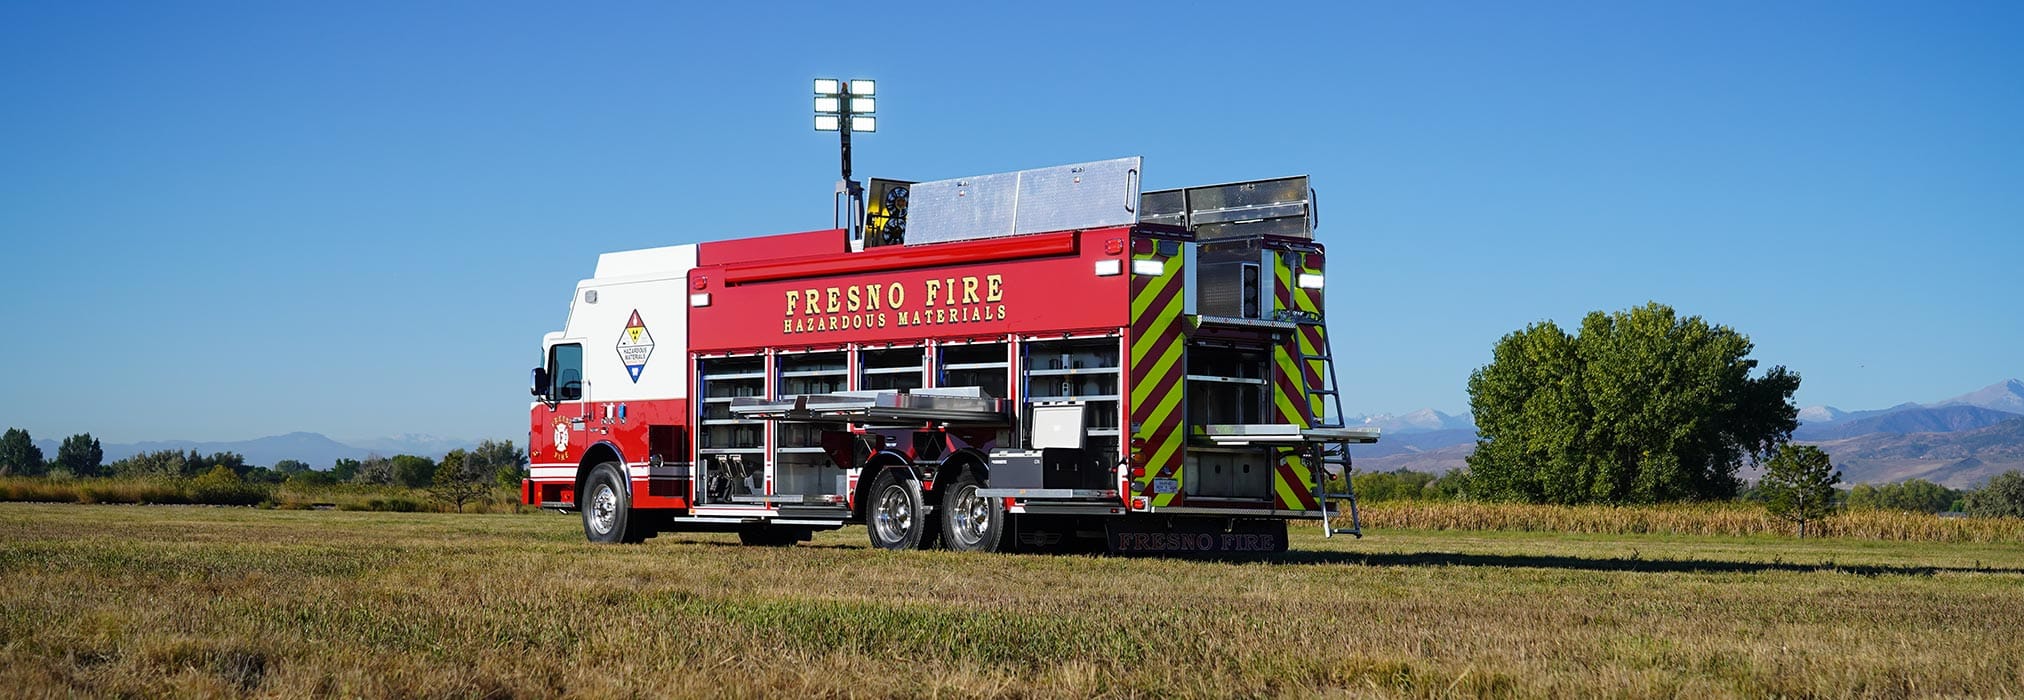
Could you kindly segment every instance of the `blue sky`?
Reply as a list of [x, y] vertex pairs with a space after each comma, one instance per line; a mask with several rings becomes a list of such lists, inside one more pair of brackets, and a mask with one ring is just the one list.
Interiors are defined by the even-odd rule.
[[246, 438], [304, 429], [344, 437], [410, 433], [524, 439], [525, 372], [598, 252], [825, 227], [836, 164], [834, 136], [809, 129], [809, 80], [820, 75], [879, 79], [881, 131], [858, 140], [858, 175], [930, 179], [1142, 154], [1149, 189], [1308, 172], [1321, 193], [1333, 334], [1351, 413], [1466, 409], [1465, 380], [1499, 336], [1531, 322], [1659, 301], [1749, 333], [1759, 359], [1803, 374], [1799, 402], [1863, 409], [1960, 393], [2024, 373], [2024, 42], [2024, 5], [2013, 3], [1714, 2], [1348, 3], [1225, 5], [1071, 3], [821, 4], [526, 3], [32, 2], [0, 4], [0, 261], [1, 365], [11, 369], [0, 420], [48, 439], [87, 430], [109, 441]]

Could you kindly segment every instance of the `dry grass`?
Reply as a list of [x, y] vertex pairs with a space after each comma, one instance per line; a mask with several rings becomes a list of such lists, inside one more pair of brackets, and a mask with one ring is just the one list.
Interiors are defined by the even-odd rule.
[[1377, 530], [1362, 541], [1296, 533], [1296, 552], [1275, 561], [1232, 562], [866, 550], [855, 527], [788, 549], [737, 548], [726, 535], [668, 535], [631, 548], [583, 544], [574, 518], [290, 511], [220, 508], [0, 504], [0, 694], [518, 697], [523, 696], [1383, 696], [1438, 697], [2019, 695], [2024, 680], [2024, 550], [2006, 545], [1752, 538]]
[[[1360, 512], [1369, 527], [1440, 530], [1507, 531], [1618, 534], [1727, 535], [1790, 535], [1796, 532], [1796, 524], [1770, 516], [1761, 505], [1719, 504], [1643, 507], [1575, 506], [1419, 501], [1391, 501], [1366, 505]], [[2024, 543], [2024, 518], [1960, 518], [1891, 510], [1852, 510], [1808, 525], [1809, 536], [1918, 542]]]

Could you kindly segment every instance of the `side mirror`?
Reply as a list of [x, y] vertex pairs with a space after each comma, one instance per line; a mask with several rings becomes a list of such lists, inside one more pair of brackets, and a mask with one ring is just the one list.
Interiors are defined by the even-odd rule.
[[537, 367], [532, 370], [531, 389], [531, 394], [538, 396], [545, 396], [549, 394], [551, 387], [550, 378], [545, 368]]

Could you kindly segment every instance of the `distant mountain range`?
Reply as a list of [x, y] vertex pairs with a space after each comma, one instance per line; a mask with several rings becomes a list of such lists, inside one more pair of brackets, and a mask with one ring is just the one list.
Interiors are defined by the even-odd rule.
[[1437, 431], [1460, 430], [1474, 431], [1475, 427], [1471, 416], [1466, 414], [1458, 416], [1447, 414], [1428, 408], [1397, 415], [1386, 413], [1380, 414], [1351, 416], [1344, 422], [1350, 425], [1361, 425], [1380, 428], [1386, 435]]
[[1826, 422], [1807, 422], [1794, 432], [1794, 438], [1803, 441], [1826, 441], [1877, 433], [1899, 434], [1928, 433], [1947, 433], [1979, 429], [2024, 416], [2017, 414], [1966, 405], [1945, 405], [1934, 407], [1916, 406], [1865, 417]]
[[[1963, 395], [1926, 404], [1906, 402], [1885, 409], [1846, 411], [1828, 405], [1800, 408], [1801, 427], [1793, 433], [1796, 442], [1817, 445], [1830, 454], [1848, 483], [1889, 483], [1918, 477], [1956, 488], [1973, 486], [1993, 475], [2012, 469], [2024, 469], [2024, 381], [2010, 379]], [[1456, 417], [1428, 409], [1399, 415], [1354, 416], [1349, 422], [1381, 427], [1385, 434], [1378, 444], [1351, 447], [1357, 469], [1368, 471], [1413, 470], [1440, 473], [1463, 468], [1474, 447], [1475, 431], [1467, 416]]]
[[1956, 488], [1974, 486], [1993, 476], [2013, 469], [2024, 470], [2024, 416], [2013, 416], [2010, 420], [1970, 430], [1906, 433], [1874, 432], [1815, 444], [1827, 452], [1849, 483], [1887, 483], [1919, 478]]
[[[405, 435], [340, 442], [319, 433], [296, 432], [282, 435], [230, 442], [162, 441], [102, 445], [106, 464], [142, 453], [166, 450], [187, 451], [193, 450], [205, 454], [232, 452], [245, 456], [248, 464], [269, 467], [282, 460], [299, 460], [319, 469], [327, 469], [338, 459], [361, 459], [373, 454], [384, 456], [408, 454], [437, 458], [453, 449], [468, 449], [475, 446], [477, 441], [421, 435]], [[61, 439], [36, 440], [46, 459], [55, 459]]]

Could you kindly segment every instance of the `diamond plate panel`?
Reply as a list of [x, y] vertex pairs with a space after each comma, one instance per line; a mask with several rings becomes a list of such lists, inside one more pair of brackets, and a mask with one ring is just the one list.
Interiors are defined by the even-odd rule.
[[1014, 233], [1020, 234], [1137, 224], [1141, 157], [1131, 157], [1112, 160], [1021, 171]]
[[912, 186], [906, 237], [907, 245], [925, 244], [1137, 223], [1141, 158], [1135, 157], [920, 183]]
[[1291, 177], [1148, 192], [1143, 194], [1141, 221], [1182, 225], [1192, 229], [1200, 240], [1267, 235], [1312, 238], [1316, 223], [1313, 193], [1306, 176]]
[[912, 186], [906, 245], [913, 245], [1013, 235], [1018, 173], [1004, 173], [921, 183]]

